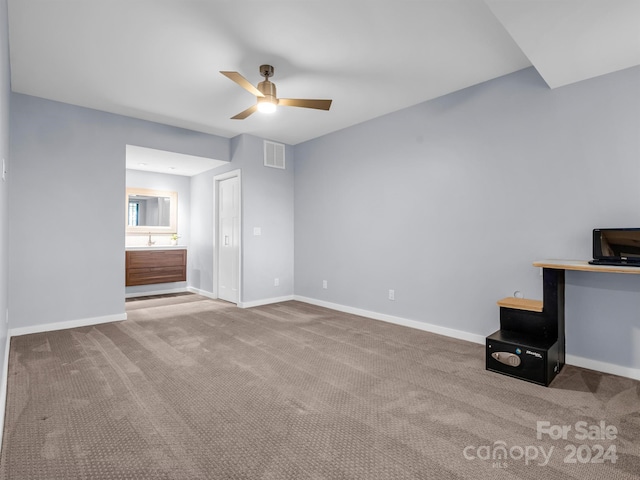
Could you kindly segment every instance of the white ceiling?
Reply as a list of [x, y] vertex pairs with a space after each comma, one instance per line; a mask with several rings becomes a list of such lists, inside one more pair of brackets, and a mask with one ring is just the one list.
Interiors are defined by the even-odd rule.
[[[560, 86], [640, 64], [640, 0], [261, 0], [8, 0], [12, 91], [228, 137], [248, 133], [292, 145], [533, 65], [551, 88]], [[222, 70], [238, 71], [254, 84], [260, 81], [258, 66], [265, 63], [275, 66], [274, 82], [281, 97], [334, 99], [329, 112], [283, 106], [273, 115], [256, 114], [243, 121], [229, 119], [254, 103], [256, 98], [218, 72]]]

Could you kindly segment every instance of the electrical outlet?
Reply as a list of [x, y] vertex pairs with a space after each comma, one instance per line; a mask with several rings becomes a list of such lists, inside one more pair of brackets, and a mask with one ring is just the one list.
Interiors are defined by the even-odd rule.
[[276, 287], [280, 285], [280, 283], [279, 278], [274, 278], [274, 286], [276, 286]]
[[322, 287], [323, 289], [327, 289], [328, 288], [328, 284], [327, 280], [323, 280], [322, 283]]
[[388, 295], [389, 300], [395, 300], [395, 290], [390, 289]]
[[256, 236], [261, 236], [261, 227], [254, 227], [253, 230], [253, 235]]

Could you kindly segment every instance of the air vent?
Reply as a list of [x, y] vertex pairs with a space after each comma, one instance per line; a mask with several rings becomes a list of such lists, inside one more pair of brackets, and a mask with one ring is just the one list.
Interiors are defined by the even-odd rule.
[[276, 168], [281, 169], [285, 169], [285, 146], [286, 145], [268, 141], [264, 141], [264, 165], [268, 167]]

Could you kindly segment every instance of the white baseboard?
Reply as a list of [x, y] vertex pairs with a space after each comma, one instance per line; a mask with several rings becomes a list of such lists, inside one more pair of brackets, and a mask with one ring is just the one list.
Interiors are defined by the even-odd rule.
[[634, 379], [636, 380], [640, 380], [640, 369], [630, 367], [626, 367], [614, 364], [568, 354], [566, 354], [565, 363], [571, 365], [584, 368]]
[[192, 287], [187, 287], [187, 291], [188, 291], [192, 293], [207, 297], [208, 298], [215, 299], [213, 300], [218, 299], [217, 295], [214, 294], [214, 293], [199, 289]]
[[288, 295], [286, 296], [276, 297], [264, 299], [248, 302], [240, 302], [236, 305], [240, 308], [250, 308], [265, 305], [282, 302], [294, 300], [294, 295]]
[[[248, 302], [238, 302], [236, 307], [243, 308], [250, 308], [265, 305], [281, 302], [293, 300], [295, 296], [289, 295], [285, 296], [264, 299]], [[192, 287], [187, 287], [187, 290], [192, 293], [193, 293], [213, 299], [219, 299], [214, 293], [202, 290]]]
[[361, 309], [342, 305], [306, 297], [294, 295], [294, 299], [303, 302], [343, 312], [357, 315], [369, 318], [412, 328], [480, 344], [485, 344], [485, 337], [480, 335], [475, 334], [428, 323], [380, 313]]
[[182, 287], [178, 288], [166, 289], [150, 291], [145, 291], [130, 293], [125, 293], [125, 298], [132, 298], [145, 296], [158, 295], [177, 293], [184, 293], [190, 290], [186, 287]]
[[127, 319], [127, 313], [120, 313], [122, 314], [117, 314], [102, 316], [52, 323], [42, 324], [24, 327], [13, 328], [9, 329], [8, 336], [10, 337], [43, 332], [94, 325], [99, 324], [125, 320]]

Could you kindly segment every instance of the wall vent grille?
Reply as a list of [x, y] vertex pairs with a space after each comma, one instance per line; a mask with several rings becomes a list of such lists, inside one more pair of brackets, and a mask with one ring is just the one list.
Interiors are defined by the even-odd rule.
[[264, 165], [268, 167], [281, 169], [285, 169], [285, 145], [264, 140]]

